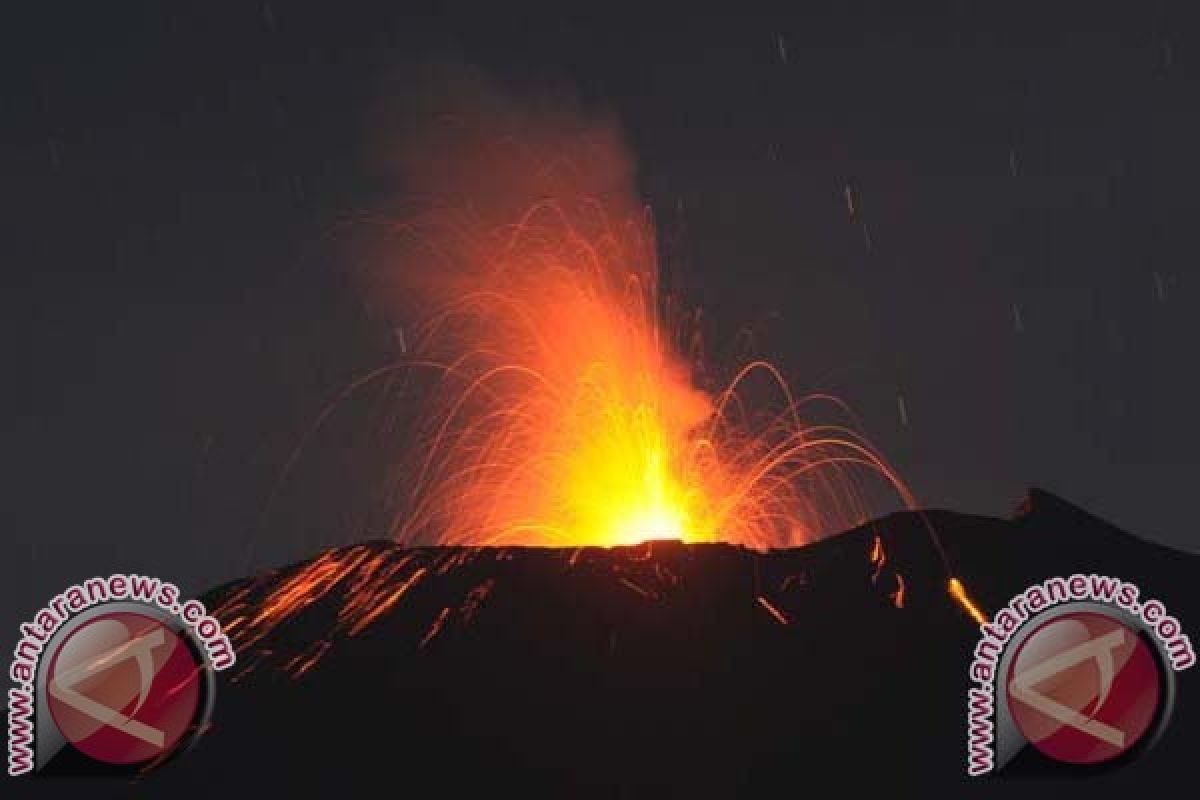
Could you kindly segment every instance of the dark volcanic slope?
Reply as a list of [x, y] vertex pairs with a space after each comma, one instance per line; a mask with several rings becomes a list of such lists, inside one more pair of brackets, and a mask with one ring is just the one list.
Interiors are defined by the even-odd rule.
[[[1048, 784], [1027, 776], [964, 784], [966, 672], [977, 629], [945, 592], [946, 576], [917, 515], [899, 514], [806, 548], [760, 555], [724, 545], [688, 546], [666, 543], [614, 550], [404, 551], [385, 543], [369, 545], [385, 562], [427, 567], [426, 575], [360, 635], [328, 638], [352, 576], [241, 656], [241, 677], [222, 676], [213, 728], [192, 751], [127, 789], [149, 796], [270, 796], [380, 793], [563, 797], [824, 795], [830, 776], [906, 794], [937, 785], [961, 793], [1040, 795], [1187, 785], [1200, 739], [1200, 695], [1191, 672], [1182, 674], [1176, 717], [1163, 742], [1143, 761], [1084, 783]], [[1035, 491], [1012, 521], [929, 512], [956, 572], [985, 610], [995, 610], [1023, 587], [1052, 575], [1095, 571], [1136, 581], [1188, 625], [1200, 625], [1199, 558], [1140, 541], [1045, 493]], [[258, 593], [280, 586], [296, 568], [260, 580]], [[212, 607], [248, 584], [234, 584], [206, 597]]]

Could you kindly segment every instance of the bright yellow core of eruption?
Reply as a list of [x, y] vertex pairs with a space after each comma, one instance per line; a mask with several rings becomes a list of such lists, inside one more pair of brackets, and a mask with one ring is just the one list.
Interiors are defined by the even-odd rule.
[[687, 489], [671, 470], [667, 442], [654, 414], [646, 408], [609, 409], [612, 425], [606, 430], [598, 430], [592, 444], [566, 456], [570, 465], [563, 483], [566, 505], [574, 518], [572, 538], [580, 544], [625, 545], [653, 539], [696, 540], [700, 521], [695, 517], [703, 495], [699, 488]]

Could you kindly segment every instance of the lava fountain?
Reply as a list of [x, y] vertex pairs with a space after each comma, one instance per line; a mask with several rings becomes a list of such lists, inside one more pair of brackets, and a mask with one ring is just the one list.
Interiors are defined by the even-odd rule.
[[[416, 212], [356, 221], [355, 230], [378, 228], [382, 244], [361, 274], [364, 296], [393, 323], [402, 319], [411, 345], [401, 358], [356, 380], [325, 408], [281, 472], [281, 486], [313, 434], [355, 394], [382, 387], [385, 412], [377, 440], [393, 465], [384, 481], [382, 509], [390, 537], [405, 548], [433, 545], [436, 551], [379, 552], [366, 545], [326, 553], [262, 593], [252, 581], [215, 610], [241, 648], [259, 642], [270, 630], [340, 588], [343, 599], [335, 630], [290, 668], [301, 673], [322, 656], [335, 634], [355, 636], [431, 575], [441, 574], [488, 550], [500, 559], [508, 546], [566, 547], [570, 567], [583, 546], [611, 547], [661, 539], [736, 544], [756, 551], [797, 546], [868, 521], [880, 486], [910, 510], [917, 505], [904, 483], [865, 437], [847, 406], [829, 394], [794, 396], [778, 368], [760, 359], [727, 366], [706, 364], [696, 316], [672, 311], [675, 298], [661, 297], [655, 227], [633, 191], [631, 162], [614, 129], [559, 116], [507, 135], [498, 135], [494, 108], [473, 125], [460, 119], [404, 150], [403, 182], [419, 199]], [[779, 622], [787, 617], [761, 594], [757, 602]], [[948, 578], [953, 574], [931, 527], [930, 538]], [[491, 591], [489, 585], [472, 594], [471, 609]], [[980, 619], [961, 590], [955, 599]], [[451, 610], [446, 608], [428, 636], [435, 635]], [[904, 586], [899, 583], [894, 602], [903, 606]], [[624, 586], [641, 586], [622, 574]]]
[[[611, 546], [657, 539], [730, 542], [758, 549], [793, 546], [861, 522], [868, 515], [859, 486], [864, 477], [884, 481], [909, 506], [912, 497], [891, 468], [854, 426], [847, 409], [832, 396], [793, 397], [776, 367], [756, 360], [737, 368], [726, 387], [707, 392], [692, 384], [693, 367], [680, 344], [697, 341], [689, 316], [672, 322], [660, 314], [654, 229], [644, 216], [612, 221], [598, 202], [586, 199], [540, 201], [510, 225], [476, 234], [468, 218], [447, 212], [403, 226], [403, 236], [445, 259], [437, 274], [458, 276], [448, 301], [423, 323], [413, 343], [419, 359], [406, 368], [432, 367], [438, 377], [422, 401], [426, 408], [389, 493], [394, 508], [392, 534], [398, 542], [456, 545]], [[742, 392], [751, 383], [773, 387], [774, 406], [753, 408]], [[808, 422], [819, 414], [833, 421]]]

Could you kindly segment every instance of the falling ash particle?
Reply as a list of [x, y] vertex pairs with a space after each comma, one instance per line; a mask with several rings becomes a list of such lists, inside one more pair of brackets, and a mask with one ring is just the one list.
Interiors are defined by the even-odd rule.
[[883, 547], [881, 536], [876, 535], [873, 540], [872, 547], [869, 554], [869, 562], [874, 568], [871, 577], [871, 583], [876, 583], [883, 568], [887, 560], [886, 553]]
[[428, 631], [418, 645], [418, 649], [424, 649], [428, 643], [440, 633], [451, 611], [450, 607], [444, 607], [441, 611]]
[[899, 573], [895, 574], [897, 583], [895, 591], [889, 594], [895, 608], [903, 609], [905, 605], [905, 598], [906, 588], [903, 576]]
[[776, 36], [778, 50], [781, 61], [784, 65], [788, 63], [787, 51], [785, 38], [781, 33]]
[[897, 402], [899, 417], [902, 425], [905, 427], [909, 427], [909, 420], [905, 398], [902, 394], [897, 394]]
[[623, 577], [619, 577], [619, 581], [625, 586], [636, 593], [649, 600], [654, 600], [658, 598], [652, 593], [630, 579]]
[[1159, 303], [1165, 303], [1167, 299], [1166, 284], [1164, 276], [1160, 273], [1156, 271], [1153, 274], [1155, 289], [1155, 295]]
[[781, 625], [786, 626], [790, 625], [790, 619], [779, 609], [775, 606], [765, 597], [760, 595], [756, 599], [758, 604], [762, 608], [774, 619]]
[[1016, 333], [1020, 334], [1024, 332], [1024, 324], [1022, 312], [1020, 307], [1017, 303], [1013, 303], [1012, 306], [1014, 329]]

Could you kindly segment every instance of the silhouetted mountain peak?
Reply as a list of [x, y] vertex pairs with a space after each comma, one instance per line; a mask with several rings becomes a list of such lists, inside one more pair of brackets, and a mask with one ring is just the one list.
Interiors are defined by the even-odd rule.
[[1013, 521], [1020, 521], [1031, 516], [1082, 516], [1089, 520], [1100, 521], [1095, 517], [1076, 505], [1043, 488], [1037, 486], [1028, 488], [1012, 515]]

